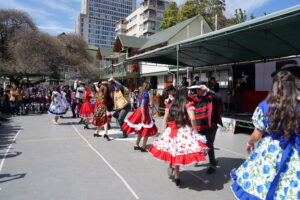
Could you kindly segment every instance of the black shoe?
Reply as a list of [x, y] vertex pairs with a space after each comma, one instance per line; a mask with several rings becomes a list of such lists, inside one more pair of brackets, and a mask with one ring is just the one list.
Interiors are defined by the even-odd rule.
[[147, 152], [147, 150], [145, 148], [141, 147], [140, 148], [141, 152]]
[[83, 123], [83, 119], [82, 119], [77, 123], [79, 124]]
[[179, 186], [181, 182], [179, 178], [174, 180], [176, 181], [175, 182], [176, 186]]
[[85, 124], [84, 129], [90, 129], [88, 125], [86, 125]]
[[212, 174], [216, 171], [216, 167], [215, 166], [211, 166], [207, 169], [206, 173], [208, 174]]
[[111, 140], [106, 133], [105, 135], [104, 133], [104, 138], [108, 139], [107, 140], [107, 141], [111, 141]]
[[125, 133], [123, 133], [123, 138], [127, 138], [129, 136]]
[[172, 166], [169, 166], [167, 170], [167, 173], [170, 179], [173, 175], [174, 169]]
[[134, 146], [134, 150], [141, 150], [141, 147], [137, 146]]
[[76, 116], [72, 116], [72, 118], [76, 118]]
[[96, 137], [100, 137], [102, 136], [96, 133], [94, 133], [93, 136]]

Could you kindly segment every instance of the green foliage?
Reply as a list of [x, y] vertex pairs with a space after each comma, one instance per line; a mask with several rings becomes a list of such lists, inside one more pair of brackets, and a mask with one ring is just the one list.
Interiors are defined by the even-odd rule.
[[199, 4], [198, 1], [194, 0], [189, 0], [191, 1], [187, 1], [179, 11], [178, 14], [178, 21], [181, 22], [191, 18], [197, 15], [198, 13], [198, 8]]
[[177, 24], [178, 22], [178, 10], [179, 10], [176, 2], [170, 2], [169, 5], [169, 7], [163, 14], [164, 19], [163, 20], [161, 24], [160, 23], [160, 28], [162, 29], [166, 29]]
[[[187, 0], [179, 9], [176, 2], [170, 2], [169, 7], [164, 13], [164, 19], [161, 25], [161, 29], [165, 29], [175, 25], [181, 22], [191, 18], [197, 15], [202, 15], [212, 30], [219, 29], [236, 24], [244, 22], [247, 20], [247, 16], [246, 11], [239, 8], [234, 11], [234, 17], [230, 18], [226, 18], [224, 14], [225, 8], [225, 0]], [[254, 19], [255, 17], [252, 13], [249, 19]], [[217, 21], [217, 24], [214, 22]]]
[[168, 28], [193, 17], [200, 14], [202, 16], [203, 16], [211, 28], [214, 29], [215, 27], [215, 17], [218, 16], [218, 25], [217, 23], [218, 28], [221, 28], [226, 26], [226, 19], [223, 13], [224, 13], [225, 9], [225, 0], [189, 0], [184, 3], [184, 4], [180, 9], [178, 8], [176, 3], [174, 2], [170, 2], [169, 7], [169, 9], [164, 12], [164, 19], [162, 23], [161, 24], [161, 28], [164, 29]]
[[237, 23], [241, 23], [246, 21], [247, 18], [246, 11], [241, 9], [240, 7], [239, 9], [235, 9], [235, 11], [234, 15]]

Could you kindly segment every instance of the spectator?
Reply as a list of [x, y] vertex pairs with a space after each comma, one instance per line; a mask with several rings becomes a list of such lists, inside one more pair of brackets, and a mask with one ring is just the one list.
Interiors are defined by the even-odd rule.
[[219, 83], [217, 82], [215, 77], [211, 77], [209, 80], [208, 84], [208, 88], [216, 93], [220, 92], [219, 91]]
[[191, 84], [194, 85], [198, 85], [199, 81], [199, 76], [196, 76], [194, 79], [193, 83]]
[[189, 84], [186, 77], [183, 77], [183, 79], [181, 83], [181, 87], [188, 87], [189, 85]]

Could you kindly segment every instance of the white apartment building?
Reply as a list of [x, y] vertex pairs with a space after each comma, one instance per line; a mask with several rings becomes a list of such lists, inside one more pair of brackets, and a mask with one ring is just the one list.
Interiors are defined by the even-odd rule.
[[139, 37], [147, 37], [159, 31], [160, 27], [160, 23], [162, 22], [163, 18], [163, 13], [167, 8], [168, 10], [169, 2], [165, 0], [142, 0], [139, 8], [132, 13], [127, 17], [124, 19], [119, 20], [116, 25], [116, 29], [117, 35], [121, 34], [123, 35]]
[[76, 23], [75, 32], [83, 36], [89, 44], [98, 47], [109, 47], [111, 48], [114, 44], [116, 33], [115, 31], [116, 27], [116, 22], [124, 18], [133, 12], [136, 8], [136, 0], [82, 0], [82, 7], [81, 12], [77, 19]]

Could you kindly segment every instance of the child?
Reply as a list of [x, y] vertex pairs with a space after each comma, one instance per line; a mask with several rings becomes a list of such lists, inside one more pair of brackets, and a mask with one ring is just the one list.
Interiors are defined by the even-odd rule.
[[59, 92], [59, 87], [55, 87], [53, 90], [52, 96], [51, 98], [52, 102], [49, 108], [48, 113], [54, 115], [53, 123], [55, 124], [59, 124], [58, 123], [59, 116], [65, 115], [66, 113], [66, 109], [63, 104], [62, 99], [62, 97], [60, 93]]
[[168, 162], [170, 166], [169, 171], [171, 171], [170, 176], [175, 172], [175, 183], [178, 187], [180, 185], [179, 166], [182, 165], [188, 165], [206, 160], [205, 155], [209, 150], [205, 143], [206, 141], [205, 136], [198, 135], [196, 129], [196, 125], [193, 102], [188, 102], [187, 92], [187, 88], [180, 88], [176, 93], [175, 98], [171, 104], [167, 104], [165, 115], [163, 122], [163, 135], [159, 139], [155, 140], [149, 151], [154, 157], [160, 160]]
[[[142, 152], [146, 152], [146, 147], [147, 141], [149, 136], [154, 136], [157, 132], [158, 131], [150, 112], [149, 105], [150, 99], [148, 91], [150, 90], [150, 83], [148, 82], [144, 82], [139, 94], [139, 106], [133, 113], [125, 122], [122, 127], [123, 130], [128, 134], [132, 133], [132, 132], [139, 135], [138, 136], [136, 142], [136, 146], [134, 146], [134, 150], [139, 150]], [[140, 147], [140, 142], [143, 136], [144, 138], [142, 147]]]
[[89, 125], [88, 127], [89, 121], [92, 117], [93, 119], [94, 109], [91, 103], [91, 99], [93, 96], [93, 95], [91, 91], [91, 86], [88, 85], [86, 88], [86, 91], [84, 93], [84, 97], [83, 95], [84, 102], [81, 107], [79, 113], [80, 111], [80, 117], [85, 119], [85, 124], [84, 129], [89, 129]]
[[[274, 76], [273, 81], [272, 88], [266, 100], [260, 103], [253, 114], [253, 122], [255, 129], [247, 143], [247, 153], [253, 151], [245, 162], [235, 171], [231, 173], [234, 182], [231, 187], [237, 199], [246, 199], [250, 200], [263, 199], [263, 200], [300, 199], [300, 119], [299, 114], [300, 108], [299, 101], [297, 101], [297, 94], [295, 81], [295, 77], [288, 71], [280, 71]], [[253, 145], [259, 140], [256, 147]]]

